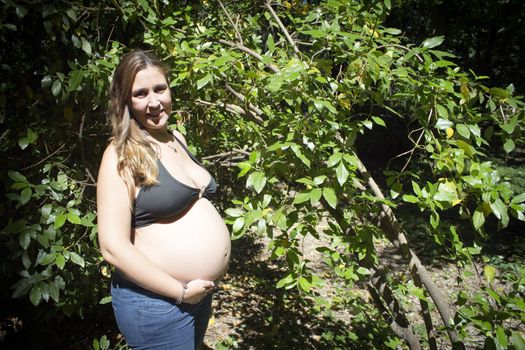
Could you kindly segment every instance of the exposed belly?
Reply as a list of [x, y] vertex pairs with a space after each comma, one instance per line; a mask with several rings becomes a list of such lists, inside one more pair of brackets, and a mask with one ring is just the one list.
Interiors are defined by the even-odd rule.
[[135, 246], [162, 269], [176, 279], [184, 283], [195, 279], [216, 280], [221, 277], [227, 269], [231, 251], [230, 235], [227, 228], [218, 212], [207, 199], [201, 197], [186, 214], [175, 221], [163, 223], [157, 223], [137, 229], [135, 233]]

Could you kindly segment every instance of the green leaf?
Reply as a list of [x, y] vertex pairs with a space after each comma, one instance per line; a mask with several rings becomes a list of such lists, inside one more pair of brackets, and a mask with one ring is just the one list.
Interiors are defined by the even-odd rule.
[[99, 301], [99, 304], [103, 304], [102, 305], [110, 303], [112, 300], [111, 294], [110, 296], [107, 296], [103, 298]]
[[42, 289], [40, 285], [41, 284], [36, 284], [31, 288], [30, 295], [30, 300], [34, 306], [36, 306], [41, 302], [42, 298]]
[[70, 211], [67, 215], [67, 220], [71, 223], [77, 225], [81, 224], [81, 220], [79, 216], [71, 212]]
[[343, 161], [341, 161], [336, 169], [336, 174], [338, 182], [340, 186], [343, 186], [346, 181], [347, 181], [349, 174], [349, 173], [345, 166]]
[[70, 258], [72, 262], [82, 267], [86, 266], [85, 265], [85, 262], [83, 258], [75, 252], [70, 252]]
[[506, 152], [507, 153], [511, 153], [515, 148], [515, 144], [513, 140], [512, 139], [508, 139], [504, 144], [503, 147]]
[[323, 196], [330, 206], [335, 209], [337, 204], [337, 198], [333, 189], [331, 188], [326, 187], [324, 188], [323, 189]]
[[82, 50], [89, 55], [91, 55], [92, 50], [91, 49], [91, 45], [86, 39], [82, 37], [81, 39], [82, 45]]
[[435, 126], [437, 129], [444, 130], [454, 125], [453, 124], [453, 123], [447, 119], [439, 118], [437, 121]]
[[454, 182], [448, 181], [447, 182], [443, 182], [439, 184], [437, 191], [434, 196], [433, 199], [438, 201], [447, 202], [451, 203], [458, 199], [457, 188]]
[[434, 229], [438, 229], [437, 228], [439, 224], [440, 218], [438, 213], [434, 211], [434, 212], [431, 213], [430, 220], [431, 225]]
[[62, 88], [61, 85], [61, 83], [58, 79], [54, 81], [51, 88], [51, 93], [52, 91], [53, 96], [57, 97], [60, 93]]
[[291, 147], [292, 150], [297, 157], [309, 168], [311, 164], [311, 162], [303, 153], [300, 146], [296, 144], [292, 144]]
[[403, 195], [402, 198], [405, 202], [414, 203], [418, 203], [419, 201], [420, 200], [416, 197], [412, 195]]
[[512, 331], [512, 343], [516, 349], [517, 350], [525, 350], [525, 341], [524, 337], [520, 333], [516, 331]]
[[30, 144], [28, 137], [23, 137], [18, 140], [19, 147], [23, 150]]
[[494, 280], [496, 272], [496, 270], [493, 266], [489, 265], [485, 265], [484, 268], [484, 273], [486, 280], [488, 284], [492, 284]]
[[64, 255], [60, 254], [57, 254], [55, 259], [55, 263], [58, 268], [62, 270], [64, 268], [65, 264], [65, 259]]
[[361, 266], [362, 267], [359, 267], [356, 271], [358, 274], [363, 275], [370, 275], [370, 270], [366, 268]]
[[375, 123], [381, 126], [386, 127], [386, 125], [383, 119], [382, 118], [373, 116], [372, 118]]
[[243, 209], [239, 208], [229, 208], [225, 210], [225, 212], [228, 216], [236, 218], [241, 216], [244, 215], [245, 211]]
[[29, 183], [25, 176], [20, 173], [16, 171], [9, 170], [8, 172], [8, 176], [15, 182]]
[[47, 265], [48, 265], [56, 260], [56, 254], [54, 253], [49, 253], [51, 254], [47, 254], [40, 262], [40, 264], [44, 266]]
[[38, 134], [30, 128], [28, 128], [27, 131], [27, 137], [29, 141], [29, 143], [34, 143], [38, 138]]
[[275, 45], [274, 40], [272, 34], [268, 34], [268, 37], [266, 43], [267, 46], [269, 51], [272, 52], [275, 50]]
[[467, 139], [471, 138], [470, 137], [470, 131], [468, 127], [464, 124], [457, 124], [456, 127], [457, 132], [462, 136]]
[[384, 31], [389, 34], [394, 35], [398, 35], [402, 33], [403, 32], [399, 29], [395, 28], [385, 28]]
[[310, 192], [305, 192], [307, 193], [299, 193], [296, 195], [292, 204], [299, 204], [307, 201], [310, 200]]
[[213, 76], [209, 73], [202, 78], [197, 81], [197, 90], [199, 90], [205, 86], [211, 81], [213, 80]]
[[305, 31], [302, 31], [303, 34], [306, 34], [311, 36], [314, 38], [322, 38], [326, 37], [327, 32], [320, 30], [309, 30]]
[[29, 247], [30, 242], [31, 238], [30, 233], [27, 231], [23, 231], [25, 232], [20, 233], [19, 238], [19, 243], [21, 247], [25, 250]]
[[232, 227], [232, 231], [235, 232], [239, 232], [243, 228], [245, 221], [244, 217], [238, 217], [234, 222]]
[[410, 289], [409, 293], [415, 296], [419, 299], [425, 301], [427, 300], [423, 289], [415, 286], [412, 286]]
[[56, 302], [60, 301], [59, 300], [59, 288], [55, 282], [51, 282], [49, 283], [48, 284], [48, 288], [50, 297]]
[[253, 186], [255, 190], [257, 193], [261, 193], [261, 192], [265, 186], [267, 179], [264, 174], [265, 173], [259, 172], [255, 172], [250, 175], [251, 177], [252, 175], [252, 180]]
[[507, 349], [508, 347], [508, 339], [504, 329], [500, 326], [499, 325], [496, 329], [496, 337], [500, 346], [504, 349]]
[[67, 218], [66, 214], [60, 214], [56, 216], [54, 223], [54, 228], [57, 229], [61, 228], [64, 224]]
[[474, 212], [473, 217], [473, 224], [476, 230], [479, 230], [483, 225], [485, 221], [485, 217], [483, 211], [482, 205], [479, 205]]
[[421, 46], [424, 48], [433, 48], [439, 46], [444, 40], [444, 36], [438, 36], [434, 37], [425, 39]]
[[213, 66], [217, 67], [221, 67], [227, 63], [233, 60], [234, 60], [234, 58], [228, 54], [223, 54], [223, 55], [217, 58], [213, 61]]
[[106, 335], [103, 335], [100, 339], [100, 344], [101, 350], [108, 350], [109, 348], [110, 343]]
[[27, 203], [30, 199], [32, 194], [32, 191], [30, 187], [26, 187], [21, 191], [20, 200], [20, 204], [23, 205]]
[[340, 162], [343, 156], [343, 154], [338, 152], [336, 152], [328, 159], [327, 164], [328, 167], [332, 167], [338, 163], [339, 162]]
[[464, 150], [465, 154], [466, 154], [470, 157], [472, 157], [478, 152], [469, 144], [461, 140], [455, 140], [455, 141], [460, 148]]
[[293, 276], [292, 274], [288, 274], [287, 276], [280, 280], [278, 282], [276, 286], [277, 289], [282, 288], [286, 286], [289, 286], [294, 280]]
[[309, 292], [311, 288], [311, 284], [305, 277], [301, 276], [302, 277], [299, 277], [298, 283], [301, 289], [305, 291], [305, 292]]
[[513, 197], [511, 202], [514, 203], [520, 203], [525, 202], [525, 192], [523, 193], [522, 193], [514, 197]]
[[490, 203], [490, 206], [495, 216], [500, 220], [504, 228], [508, 225], [509, 219], [506, 205], [498, 198], [492, 203]]
[[313, 185], [318, 186], [322, 184], [327, 178], [327, 176], [323, 175], [319, 176], [316, 176], [313, 180]]
[[314, 188], [310, 193], [310, 203], [313, 205], [319, 202], [320, 199], [322, 195], [322, 190], [319, 188]]
[[256, 232], [260, 235], [264, 234], [266, 230], [266, 220], [262, 218], [258, 220], [257, 226], [257, 230]]
[[82, 81], [83, 75], [83, 74], [82, 70], [75, 70], [71, 72], [68, 87], [68, 91], [71, 92], [77, 89], [80, 85]]

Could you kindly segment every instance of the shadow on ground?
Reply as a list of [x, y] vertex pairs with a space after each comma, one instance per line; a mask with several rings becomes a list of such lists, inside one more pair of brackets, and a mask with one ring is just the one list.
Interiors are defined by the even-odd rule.
[[385, 340], [391, 336], [389, 330], [372, 317], [354, 317], [345, 319], [329, 316], [319, 310], [312, 299], [302, 297], [297, 290], [275, 289], [276, 282], [285, 275], [283, 268], [272, 261], [260, 259], [261, 252], [266, 249], [263, 244], [255, 242], [252, 238], [246, 236], [233, 242], [233, 258], [228, 275], [224, 283], [232, 286], [226, 290], [221, 290], [216, 297], [217, 303], [215, 318], [229, 324], [231, 330], [227, 336], [217, 347], [247, 349], [354, 349], [383, 348]]

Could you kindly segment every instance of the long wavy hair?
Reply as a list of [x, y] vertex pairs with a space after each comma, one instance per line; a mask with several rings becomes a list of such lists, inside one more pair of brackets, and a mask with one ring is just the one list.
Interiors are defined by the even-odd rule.
[[158, 170], [157, 161], [157, 152], [146, 139], [145, 134], [140, 125], [130, 113], [129, 108], [132, 87], [136, 74], [140, 71], [149, 67], [156, 67], [161, 71], [169, 83], [167, 67], [154, 54], [136, 48], [123, 56], [115, 71], [110, 89], [109, 117], [112, 127], [112, 136], [110, 141], [114, 144], [118, 157], [118, 163], [117, 167], [119, 175], [125, 180], [131, 200], [135, 196], [135, 187], [154, 185], [157, 181]]

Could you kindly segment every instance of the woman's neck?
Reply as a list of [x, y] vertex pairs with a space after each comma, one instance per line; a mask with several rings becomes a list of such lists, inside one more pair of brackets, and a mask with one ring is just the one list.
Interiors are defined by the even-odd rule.
[[151, 138], [160, 143], [164, 143], [168, 142], [172, 140], [172, 137], [167, 128], [158, 129], [150, 130], [143, 128], [144, 133], [146, 137], [147, 138]]

